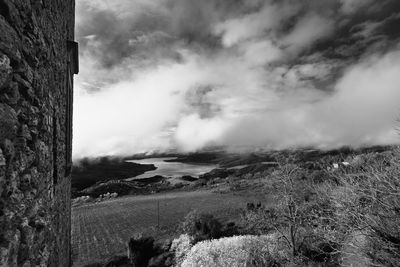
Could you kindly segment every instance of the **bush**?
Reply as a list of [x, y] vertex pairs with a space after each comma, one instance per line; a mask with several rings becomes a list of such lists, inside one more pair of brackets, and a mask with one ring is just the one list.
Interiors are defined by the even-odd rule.
[[95, 262], [97, 263], [92, 263], [84, 265], [83, 267], [103, 267], [103, 263]]
[[199, 178], [196, 182], [195, 180], [195, 185], [199, 187], [207, 185], [207, 180], [203, 178]]
[[238, 235], [241, 231], [241, 229], [233, 222], [229, 222], [223, 227], [222, 234], [223, 237], [232, 237], [230, 236]]
[[173, 240], [171, 246], [170, 251], [174, 253], [175, 257], [175, 264], [176, 266], [180, 266], [184, 259], [186, 255], [190, 250], [193, 245], [193, 238], [190, 236], [186, 234], [182, 234], [179, 238]]
[[199, 213], [196, 211], [192, 211], [187, 214], [181, 226], [182, 231], [192, 237], [193, 237], [195, 243], [199, 241], [215, 238], [221, 237], [222, 231], [222, 225], [213, 215], [209, 214]]
[[257, 235], [262, 234], [266, 234], [270, 232], [275, 229], [270, 222], [271, 218], [275, 216], [275, 213], [273, 209], [266, 209], [263, 207], [257, 207], [253, 209], [248, 209], [241, 214], [240, 223], [245, 234], [253, 234]]
[[194, 178], [194, 177], [187, 175], [185, 175], [181, 177], [181, 181], [182, 180], [190, 182], [193, 182], [198, 180], [198, 178]]
[[265, 267], [272, 266], [281, 266], [286, 260], [286, 256], [279, 247], [276, 235], [270, 235], [268, 236], [239, 236], [229, 237], [208, 241], [204, 241], [200, 242], [194, 246], [192, 248], [185, 258], [181, 266], [183, 267], [190, 266], [207, 266], [211, 267], [216, 266], [261, 266]]
[[311, 263], [322, 263], [326, 266], [338, 266], [340, 245], [333, 241], [327, 240], [324, 235], [317, 232], [308, 232], [301, 245], [299, 248], [299, 254], [298, 259], [305, 265]]
[[154, 257], [149, 260], [148, 267], [166, 267], [173, 266], [173, 262], [174, 254], [170, 252], [166, 252]]
[[151, 258], [157, 255], [158, 251], [158, 248], [154, 246], [154, 239], [151, 237], [143, 237], [139, 236], [137, 237], [131, 238], [129, 242], [128, 243], [128, 257], [130, 261], [133, 265], [138, 267], [142, 266], [145, 267], [147, 266], [150, 259]]
[[314, 184], [318, 184], [323, 183], [329, 181], [330, 183], [333, 179], [333, 182], [336, 182], [331, 176], [328, 172], [320, 170], [317, 170], [310, 173], [310, 179]]
[[124, 256], [118, 256], [118, 255], [110, 258], [103, 266], [104, 267], [127, 267], [132, 266], [129, 261], [128, 257]]

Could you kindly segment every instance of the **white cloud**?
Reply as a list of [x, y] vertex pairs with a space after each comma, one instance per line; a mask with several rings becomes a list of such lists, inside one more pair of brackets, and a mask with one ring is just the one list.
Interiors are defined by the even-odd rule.
[[258, 65], [262, 65], [276, 61], [282, 58], [283, 54], [282, 50], [275, 45], [269, 40], [260, 40], [262, 41], [249, 42], [242, 44], [239, 48], [244, 55], [244, 58], [251, 64]]
[[273, 4], [267, 1], [262, 9], [258, 12], [249, 14], [239, 18], [234, 18], [218, 23], [215, 27], [215, 33], [222, 36], [222, 41], [225, 46], [229, 47], [243, 41], [258, 37], [263, 36], [270, 31], [275, 30], [283, 20], [297, 13], [299, 6], [297, 5], [290, 5], [282, 4], [284, 5]]
[[[170, 145], [168, 139], [162, 138], [164, 129], [174, 122], [181, 109], [185, 91], [195, 82], [197, 77], [191, 76], [191, 65], [167, 65], [139, 74], [135, 77], [128, 77], [124, 80], [106, 87], [99, 92], [86, 93], [78, 82], [76, 88], [74, 112], [74, 153], [76, 157], [107, 154], [128, 154], [132, 151], [146, 151], [165, 148]], [[176, 77], [180, 77], [177, 84]]]
[[[395, 119], [399, 112], [400, 102], [400, 55], [398, 50], [385, 55], [381, 58], [377, 57], [369, 58], [351, 67], [338, 82], [335, 87], [335, 94], [325, 95], [316, 102], [303, 102], [296, 98], [289, 101], [286, 97], [276, 104], [277, 109], [244, 117], [235, 124], [225, 136], [226, 145], [233, 147], [248, 147], [261, 146], [275, 148], [281, 148], [311, 145], [327, 148], [331, 148], [349, 144], [359, 146], [371, 144], [386, 144], [399, 143], [399, 137], [394, 129], [396, 125]], [[310, 99], [309, 95], [306, 99]]]
[[333, 29], [334, 23], [332, 20], [322, 17], [316, 14], [308, 14], [299, 21], [291, 32], [282, 39], [282, 43], [289, 46], [289, 50], [297, 51], [302, 49], [311, 44], [315, 41], [331, 35]]
[[[110, 41], [109, 31], [88, 32], [84, 48], [81, 52], [81, 72], [75, 82], [74, 129], [74, 158], [112, 154], [124, 155], [136, 153], [178, 148], [182, 151], [194, 151], [210, 145], [224, 145], [229, 149], [262, 147], [281, 148], [312, 145], [322, 147], [335, 147], [343, 145], [382, 144], [398, 142], [398, 138], [394, 131], [394, 120], [400, 108], [400, 51], [396, 48], [391, 52], [377, 56], [371, 55], [347, 68], [342, 67], [350, 62], [324, 58], [323, 51], [298, 58], [300, 52], [305, 51], [321, 38], [330, 37], [336, 32], [333, 20], [316, 12], [299, 15], [300, 4], [290, 5], [287, 2], [265, 1], [260, 10], [238, 16], [219, 16], [214, 9], [210, 21], [199, 23], [201, 38], [196, 41], [192, 38], [175, 41], [179, 18], [173, 18], [165, 28], [156, 28], [130, 36], [125, 36], [131, 28], [125, 24], [116, 43], [101, 43]], [[126, 6], [131, 2], [109, 3], [98, 0], [99, 6], [90, 3], [91, 8], [109, 8], [121, 16], [130, 16]], [[144, 12], [154, 8], [156, 14], [167, 13], [165, 1], [153, 2], [160, 6], [155, 7], [142, 0], [136, 3], [146, 7], [135, 12]], [[108, 48], [119, 57], [106, 67], [99, 63]], [[174, 6], [173, 14], [189, 16], [181, 6]], [[183, 27], [189, 34], [196, 34], [196, 23]], [[205, 17], [214, 5], [209, 0], [202, 13]], [[222, 47], [216, 44], [215, 34], [222, 38]], [[128, 54], [120, 56], [118, 49], [122, 45]], [[255, 9], [261, 3], [256, 0], [249, 5]], [[119, 29], [117, 23], [109, 29]], [[211, 25], [212, 33], [204, 29]], [[338, 79], [338, 67], [342, 76]]]
[[[336, 85], [334, 93], [326, 93], [312, 88], [311, 84], [300, 81], [304, 74], [312, 74], [318, 70], [318, 66], [306, 65], [297, 67], [298, 71], [278, 69], [269, 73], [255, 70], [252, 64], [244, 64], [240, 57], [236, 58], [224, 57], [206, 60], [188, 54], [187, 63], [162, 66], [154, 70], [147, 71], [133, 79], [117, 83], [108, 87], [97, 93], [89, 94], [79, 90], [79, 83], [75, 102], [74, 141], [74, 156], [82, 156], [108, 154], [122, 154], [167, 149], [175, 146], [184, 151], [193, 151], [211, 144], [224, 145], [231, 148], [244, 147], [256, 147], [284, 148], [289, 146], [314, 145], [322, 147], [334, 147], [347, 144], [360, 145], [371, 143], [380, 144], [396, 142], [398, 138], [394, 131], [394, 122], [400, 106], [400, 51], [389, 53], [381, 58], [375, 57], [367, 59], [348, 69]], [[200, 118], [199, 114], [191, 113], [186, 101], [185, 94], [200, 84], [210, 84], [214, 90], [207, 93], [207, 99], [220, 108], [220, 112], [210, 118]], [[282, 76], [283, 72], [291, 75]]]
[[178, 123], [178, 126], [175, 132], [174, 137], [178, 147], [181, 151], [188, 152], [195, 151], [203, 148], [206, 146], [219, 144], [222, 142], [221, 138], [223, 134], [229, 131], [229, 121], [225, 118], [220, 117], [212, 118], [205, 118], [203, 119], [198, 116], [198, 114], [192, 114], [182, 118]]

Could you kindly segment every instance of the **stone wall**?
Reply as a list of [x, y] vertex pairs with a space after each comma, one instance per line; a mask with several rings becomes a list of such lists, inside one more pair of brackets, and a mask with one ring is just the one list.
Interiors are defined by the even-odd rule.
[[74, 0], [0, 0], [0, 266], [70, 266], [70, 189], [71, 131], [70, 127], [71, 115], [71, 99], [67, 100], [72, 90], [68, 75], [69, 63], [67, 40], [74, 40]]

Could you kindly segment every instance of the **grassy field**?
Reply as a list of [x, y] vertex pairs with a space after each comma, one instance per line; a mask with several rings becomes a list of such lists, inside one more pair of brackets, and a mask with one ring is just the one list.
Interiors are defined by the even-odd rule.
[[184, 192], [159, 194], [143, 196], [129, 196], [106, 201], [79, 206], [72, 209], [72, 258], [75, 266], [83, 266], [90, 263], [107, 259], [111, 256], [120, 253], [126, 253], [126, 243], [134, 234], [142, 232], [150, 234], [160, 239], [172, 237], [179, 223], [189, 211], [193, 209], [214, 214], [218, 218], [225, 222], [239, 217], [240, 209], [245, 207], [247, 202], [258, 202], [260, 198], [250, 194], [235, 194], [231, 193], [223, 194], [213, 193], [209, 191], [197, 191], [193, 192]]

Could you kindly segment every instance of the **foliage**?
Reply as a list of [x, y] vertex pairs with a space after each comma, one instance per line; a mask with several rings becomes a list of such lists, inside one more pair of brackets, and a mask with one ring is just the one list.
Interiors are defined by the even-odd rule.
[[79, 194], [84, 195], [88, 195], [92, 197], [93, 198], [97, 198], [101, 195], [106, 194], [112, 192], [114, 192], [121, 196], [122, 195], [132, 194], [142, 192], [146, 192], [146, 190], [139, 187], [137, 183], [136, 182], [120, 180], [114, 180], [112, 181], [108, 181], [103, 183], [99, 183], [83, 190], [79, 192]]
[[161, 254], [154, 257], [150, 259], [148, 266], [149, 267], [166, 267], [173, 266], [173, 262], [174, 254], [170, 252], [165, 252]]
[[222, 233], [222, 225], [213, 215], [204, 213], [200, 213], [195, 210], [188, 213], [185, 218], [181, 226], [182, 231], [187, 234], [193, 237], [194, 242], [215, 238], [219, 238]]
[[272, 214], [275, 211], [271, 209], [266, 209], [265, 207], [261, 206], [250, 209], [249, 208], [241, 214], [240, 223], [243, 229], [244, 233], [249, 234], [255, 234], [255, 235], [268, 233], [274, 230], [274, 227], [270, 224], [271, 217], [273, 217], [276, 215]]
[[103, 263], [97, 262], [96, 263], [92, 263], [84, 265], [83, 267], [103, 267]]
[[111, 257], [104, 265], [101, 266], [106, 267], [128, 267], [132, 266], [129, 261], [128, 257], [124, 256], [117, 256], [119, 255]]
[[237, 235], [242, 231], [238, 225], [237, 225], [233, 222], [229, 222], [223, 227], [222, 232], [222, 236], [224, 237], [228, 237], [232, 236]]
[[283, 239], [290, 248], [292, 252], [292, 256], [296, 256], [303, 240], [307, 225], [306, 224], [308, 215], [306, 212], [305, 198], [304, 194], [306, 190], [304, 183], [300, 183], [300, 180], [303, 175], [302, 170], [295, 165], [290, 164], [286, 164], [272, 174], [273, 183], [272, 187], [276, 189], [278, 201], [277, 207], [270, 212], [269, 221], [271, 225], [276, 231], [280, 233]]
[[400, 261], [400, 159], [398, 153], [371, 153], [364, 156], [362, 160], [364, 163], [362, 167], [350, 173], [341, 174], [341, 186], [335, 189], [331, 195], [332, 199], [338, 208], [338, 213], [340, 220], [340, 224], [344, 227], [365, 237], [366, 241], [359, 248], [374, 264], [384, 266], [396, 266]]
[[321, 170], [317, 170], [312, 172], [311, 172], [309, 176], [310, 181], [314, 184], [321, 184], [327, 182], [331, 182], [337, 184], [338, 184], [338, 182], [337, 178], [329, 173], [329, 172]]
[[321, 172], [309, 175], [307, 171], [299, 169], [296, 165], [287, 164], [283, 166], [270, 177], [266, 188], [275, 190], [277, 197], [278, 203], [274, 208], [269, 210], [270, 215], [274, 210], [274, 216], [265, 216], [264, 210], [264, 224], [273, 226], [292, 251], [292, 259], [303, 264], [307, 262], [323, 262], [325, 266], [336, 266], [341, 260], [344, 265], [352, 264], [356, 261], [380, 266], [396, 266], [400, 260], [400, 164], [398, 152], [370, 153], [354, 157], [350, 166], [337, 169], [325, 174]]
[[380, 266], [395, 266], [400, 260], [400, 159], [398, 151], [380, 151], [352, 156], [348, 153], [324, 157], [332, 157], [333, 162], [337, 160], [345, 160], [350, 162], [350, 166], [343, 166], [336, 170], [324, 171], [324, 167], [315, 168], [310, 164], [303, 164], [306, 170], [287, 162], [282, 165], [264, 180], [266, 193], [275, 196], [276, 204], [271, 208], [260, 207], [247, 210], [241, 217], [241, 223], [246, 233], [263, 234], [274, 232], [279, 233], [281, 239], [291, 251], [291, 263], [295, 265], [303, 265], [322, 263], [326, 266], [335, 266], [339, 264], [351, 264], [357, 261], [368, 263], [364, 258], [369, 258], [369, 263]]
[[326, 182], [319, 181], [315, 185], [313, 176], [309, 177], [309, 171], [301, 168], [293, 164], [287, 164], [282, 166], [272, 174], [266, 182], [266, 188], [269, 192], [273, 191], [276, 199], [276, 205], [272, 208], [267, 209], [263, 207], [250, 211], [245, 214], [248, 229], [255, 229], [260, 233], [267, 233], [273, 231], [277, 232], [291, 252], [291, 261], [304, 264], [311, 261], [316, 262], [323, 262], [325, 265], [337, 263], [339, 246], [338, 241], [341, 237], [336, 236], [331, 229], [336, 227], [337, 222], [334, 219], [334, 207], [328, 196], [319, 192], [325, 190], [325, 186], [333, 184], [331, 179], [324, 180]]
[[285, 262], [285, 254], [279, 249], [276, 235], [270, 235], [268, 236], [239, 236], [229, 237], [207, 241], [203, 241], [198, 243], [194, 246], [192, 248], [185, 258], [181, 266], [183, 267], [190, 266], [207, 266], [211, 267], [216, 266], [266, 266], [279, 266]]
[[186, 255], [190, 250], [193, 245], [194, 241], [192, 237], [187, 234], [182, 234], [177, 238], [173, 240], [171, 246], [170, 251], [174, 253], [175, 257], [175, 262], [176, 266], [180, 266], [182, 263]]
[[[272, 260], [258, 266], [266, 266], [277, 263], [293, 266], [328, 266], [349, 265], [355, 262], [377, 266], [397, 266], [400, 261], [400, 159], [398, 151], [383, 151], [360, 154], [345, 150], [339, 150], [335, 153], [329, 152], [308, 153], [303, 160], [302, 154], [291, 158], [283, 165], [253, 174], [252, 178], [257, 177], [264, 185], [263, 189], [268, 196], [275, 196], [275, 202], [248, 210], [242, 214], [240, 225], [243, 229], [242, 234], [264, 235], [274, 233], [277, 238], [276, 243], [281, 254], [266, 255], [264, 260]], [[175, 240], [170, 253], [154, 260], [154, 262], [161, 262], [173, 254], [179, 264], [190, 261], [193, 265], [216, 266], [223, 260], [228, 260], [236, 255], [230, 249], [239, 253], [243, 252], [239, 243], [234, 245], [217, 245], [222, 247], [218, 248], [214, 246], [221, 236], [238, 234], [236, 227], [225, 228], [212, 216], [193, 212], [188, 214], [181, 228], [186, 235]], [[241, 182], [246, 175], [239, 177], [232, 175], [225, 179], [232, 189], [244, 188]], [[187, 207], [197, 204], [186, 205], [186, 209], [182, 209], [182, 200], [170, 206], [173, 210], [165, 218], [175, 217], [179, 206], [181, 216], [187, 212]], [[340, 165], [338, 169], [327, 170], [329, 166], [342, 160], [350, 163], [349, 167]], [[206, 207], [202, 202], [196, 208], [203, 210], [213, 210], [215, 203]], [[154, 216], [147, 220], [146, 225], [153, 221]], [[204, 243], [209, 245], [194, 249]], [[236, 209], [239, 205], [236, 201], [234, 205]], [[363, 256], [368, 261], [360, 261]], [[246, 261], [249, 266], [254, 266]], [[247, 192], [241, 191], [241, 195]]]
[[138, 236], [130, 239], [128, 243], [128, 257], [130, 261], [133, 265], [138, 267], [142, 266], [144, 267], [148, 265], [149, 260], [153, 257], [157, 255], [158, 249], [158, 248], [154, 246], [154, 239], [151, 237], [144, 237]]

